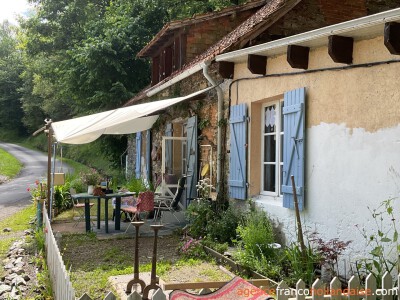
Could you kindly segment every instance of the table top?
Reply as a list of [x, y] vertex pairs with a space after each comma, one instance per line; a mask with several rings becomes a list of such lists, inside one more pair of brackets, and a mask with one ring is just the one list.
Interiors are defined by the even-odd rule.
[[121, 193], [104, 194], [106, 195], [99, 196], [91, 194], [85, 193], [80, 193], [72, 195], [71, 196], [72, 198], [87, 199], [96, 199], [101, 198], [108, 199], [116, 197], [123, 197], [134, 196], [137, 194], [134, 192], [119, 192]]

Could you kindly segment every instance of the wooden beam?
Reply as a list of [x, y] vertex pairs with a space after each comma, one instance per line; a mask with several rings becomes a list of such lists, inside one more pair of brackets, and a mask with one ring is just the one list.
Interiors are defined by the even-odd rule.
[[384, 32], [384, 44], [387, 48], [391, 54], [398, 55], [400, 55], [400, 23], [394, 22], [387, 22], [389, 23], [385, 23]]
[[309, 47], [300, 46], [296, 45], [289, 45], [287, 51], [287, 60], [291, 67], [294, 68], [304, 69], [308, 69], [309, 57]]
[[265, 56], [257, 55], [253, 55], [251, 54], [249, 55], [248, 56], [247, 63], [247, 67], [253, 75], [254, 74], [266, 75], [267, 57]]
[[220, 61], [218, 65], [218, 70], [221, 76], [225, 79], [232, 79], [234, 74], [234, 64], [235, 63], [231, 62]]
[[[183, 282], [175, 283], [165, 283], [163, 286], [163, 290], [177, 290], [175, 289], [183, 290], [192, 289], [213, 288], [220, 288], [227, 283], [229, 282], [227, 281], [214, 281], [212, 282], [189, 282], [181, 283]], [[248, 279], [250, 280], [245, 280], [247, 281], [251, 284], [258, 287], [263, 287], [268, 288], [272, 287], [271, 283], [269, 279]]]
[[334, 62], [339, 63], [351, 64], [352, 62], [353, 44], [353, 39], [354, 38], [335, 35], [333, 35], [329, 36], [328, 52]]

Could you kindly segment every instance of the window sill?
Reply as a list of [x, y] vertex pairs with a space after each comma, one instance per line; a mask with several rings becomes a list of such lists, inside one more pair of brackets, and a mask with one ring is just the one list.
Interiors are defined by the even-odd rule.
[[253, 197], [253, 200], [257, 203], [264, 205], [269, 205], [279, 207], [283, 207], [283, 197], [275, 196], [258, 195]]

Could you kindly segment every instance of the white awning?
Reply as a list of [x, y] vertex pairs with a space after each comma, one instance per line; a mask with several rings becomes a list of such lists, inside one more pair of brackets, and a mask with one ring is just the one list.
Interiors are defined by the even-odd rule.
[[52, 127], [55, 137], [58, 142], [70, 144], [82, 144], [89, 143], [97, 139], [103, 134], [128, 134], [143, 131], [151, 128], [157, 119], [159, 115], [147, 116], [153, 113], [183, 101], [197, 96], [214, 88], [210, 87], [186, 96], [145, 103], [94, 114], [67, 120], [52, 123]]

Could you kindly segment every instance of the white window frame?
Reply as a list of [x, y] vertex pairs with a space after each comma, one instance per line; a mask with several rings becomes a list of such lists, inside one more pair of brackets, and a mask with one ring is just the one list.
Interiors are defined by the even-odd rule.
[[[280, 148], [283, 147], [282, 142], [282, 137], [285, 133], [281, 130], [283, 126], [282, 121], [283, 123], [282, 106], [284, 105], [284, 101], [282, 98], [281, 100], [265, 103], [262, 105], [261, 114], [261, 153], [261, 172], [260, 193], [261, 195], [277, 197], [282, 197], [281, 185], [282, 185], [281, 179], [281, 175], [283, 168], [282, 150], [284, 150]], [[275, 168], [275, 192], [268, 191], [264, 191], [264, 165], [269, 163], [264, 163], [264, 157], [265, 141], [264, 137], [268, 135], [275, 135], [276, 145], [275, 154], [276, 152], [275, 164], [278, 168]], [[276, 128], [275, 133], [271, 134], [266, 134], [264, 128], [265, 130], [265, 108], [275, 105], [276, 114], [275, 119]]]

